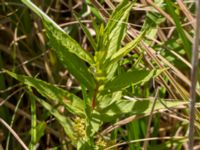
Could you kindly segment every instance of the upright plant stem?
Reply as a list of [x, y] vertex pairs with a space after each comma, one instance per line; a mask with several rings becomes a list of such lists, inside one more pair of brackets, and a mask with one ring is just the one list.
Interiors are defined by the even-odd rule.
[[200, 25], [200, 0], [196, 0], [196, 18], [195, 29], [195, 33], [193, 45], [192, 60], [191, 80], [190, 97], [190, 116], [189, 133], [189, 150], [193, 150], [194, 138], [194, 127], [195, 115], [195, 111], [196, 93], [196, 85], [197, 81], [198, 67], [198, 51], [199, 43]]

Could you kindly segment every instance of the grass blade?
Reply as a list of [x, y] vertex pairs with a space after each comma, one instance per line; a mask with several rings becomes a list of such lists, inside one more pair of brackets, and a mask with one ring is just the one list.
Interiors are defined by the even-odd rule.
[[[34, 150], [36, 149], [37, 139], [37, 132], [36, 128], [37, 124], [36, 107], [36, 100], [34, 95], [30, 92], [29, 91], [29, 95], [31, 102], [31, 141], [29, 145], [30, 150]], [[29, 90], [31, 90], [30, 87]]]

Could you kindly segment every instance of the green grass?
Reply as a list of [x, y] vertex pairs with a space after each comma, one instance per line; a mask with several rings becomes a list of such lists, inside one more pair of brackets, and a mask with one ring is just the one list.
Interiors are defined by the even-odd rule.
[[[79, 3], [75, 1], [56, 1], [50, 0], [44, 3], [35, 1], [23, 0], [0, 2], [0, 35], [5, 38], [0, 39], [0, 105], [0, 119], [6, 121], [18, 136], [12, 136], [13, 132], [1, 121], [0, 128], [0, 146], [7, 149], [21, 149], [20, 139], [30, 149], [78, 149], [82, 150], [89, 149], [128, 149], [132, 150], [147, 149], [188, 149], [184, 146], [188, 143], [189, 115], [188, 107], [189, 103], [189, 89], [191, 84], [190, 77], [192, 37], [194, 36], [194, 22], [188, 22], [192, 19], [187, 16], [179, 3], [184, 4], [190, 16], [194, 17], [195, 7], [194, 3], [187, 1], [177, 3], [163, 0], [148, 1], [148, 5], [135, 1], [124, 0], [120, 3], [107, 1], [88, 1]], [[195, 140], [199, 142], [199, 111], [196, 109], [195, 134]], [[198, 80], [196, 89], [197, 97], [197, 107], [199, 107], [199, 99], [200, 93]]]

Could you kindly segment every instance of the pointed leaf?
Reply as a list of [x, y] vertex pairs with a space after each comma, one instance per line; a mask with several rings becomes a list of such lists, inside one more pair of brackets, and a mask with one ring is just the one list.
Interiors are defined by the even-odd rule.
[[80, 24], [82, 29], [90, 43], [94, 50], [96, 51], [97, 47], [95, 41], [89, 31], [86, 26], [84, 26], [76, 14], [74, 14], [74, 15], [76, 19], [77, 21], [78, 19], [79, 24]]
[[163, 70], [163, 69], [161, 70], [150, 70], [152, 71], [144, 70], [134, 70], [127, 72], [121, 74], [114, 78], [110, 81], [108, 81], [105, 85], [104, 91], [106, 92], [110, 92], [119, 91], [127, 87], [132, 84], [133, 85], [144, 83], [151, 79], [152, 78], [158, 76]]
[[[117, 50], [121, 47], [121, 41], [122, 43], [124, 36], [125, 38], [125, 32], [127, 28], [127, 24], [130, 11], [133, 5], [133, 2], [130, 2], [126, 0], [123, 0], [116, 8], [112, 14], [111, 15], [105, 28], [103, 39], [102, 50], [105, 51], [104, 57], [102, 57], [101, 61], [104, 63], [109, 62], [107, 61], [108, 59], [109, 61], [113, 54], [115, 54]], [[111, 79], [115, 73], [118, 66], [117, 62], [112, 62], [114, 63], [110, 63], [108, 67], [106, 65], [101, 68], [107, 68], [106, 69], [107, 79]]]
[[126, 0], [124, 0], [119, 4], [110, 17], [106, 27], [105, 29], [104, 44], [107, 42], [108, 42], [108, 46], [106, 46], [107, 50], [107, 57], [105, 58], [110, 58], [120, 47], [121, 46], [121, 42], [123, 39], [127, 25], [127, 21], [129, 14], [130, 11], [133, 4], [133, 3], [130, 2]]
[[54, 86], [48, 83], [41, 80], [26, 76], [22, 75], [19, 75], [12, 72], [6, 70], [6, 74], [7, 73], [11, 76], [24, 84], [34, 88], [43, 96], [53, 101], [58, 104], [59, 103], [65, 106], [66, 109], [72, 113], [82, 115], [83, 117], [84, 113], [84, 105], [82, 100], [78, 97], [60, 88]]
[[[53, 40], [53, 37], [50, 43], [50, 44], [53, 47], [57, 45], [58, 47], [56, 48], [60, 49], [59, 51], [55, 51], [58, 56], [58, 57], [62, 63], [78, 81], [86, 86], [88, 89], [93, 90], [95, 87], [95, 80], [92, 74], [89, 72], [87, 67], [82, 60], [81, 60], [75, 55], [71, 53], [66, 50], [63, 49], [65, 48], [60, 45], [59, 44], [59, 40]], [[49, 36], [51, 36], [51, 33], [49, 33]]]
[[145, 31], [147, 30], [144, 30], [137, 38], [127, 44], [122, 48], [117, 51], [117, 52], [112, 55], [110, 62], [112, 65], [112, 63], [117, 61], [121, 58], [123, 57], [136, 47], [140, 42], [144, 36], [145, 35]]
[[182, 41], [183, 46], [186, 53], [189, 59], [190, 58], [191, 58], [192, 53], [191, 48], [191, 44], [187, 38], [187, 37], [182, 26], [181, 20], [180, 20], [178, 15], [176, 14], [175, 9], [171, 0], [164, 1], [166, 2], [167, 9], [172, 17], [176, 26], [176, 29], [178, 33], [180, 38]]

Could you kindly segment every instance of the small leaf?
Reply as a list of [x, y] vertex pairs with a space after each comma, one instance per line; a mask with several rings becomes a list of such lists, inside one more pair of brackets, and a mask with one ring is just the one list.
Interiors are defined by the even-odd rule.
[[85, 34], [91, 45], [96, 52], [97, 47], [95, 41], [92, 36], [88, 30], [86, 26], [84, 26], [76, 14], [74, 12], [74, 15], [76, 19], [77, 21], [78, 19], [78, 21], [81, 26], [81, 27]]
[[132, 84], [132, 85], [141, 84], [142, 84], [148, 81], [152, 78], [157, 76], [164, 70], [162, 69], [160, 70], [150, 70], [152, 71], [144, 70], [134, 70], [127, 72], [121, 74], [114, 78], [110, 81], [107, 82], [104, 87], [104, 91], [107, 92], [112, 92], [121, 90], [127, 87]]
[[140, 42], [144, 36], [145, 35], [145, 31], [147, 30], [144, 30], [139, 36], [132, 41], [127, 44], [122, 48], [117, 51], [117, 52], [113, 54], [109, 62], [111, 64], [117, 61], [121, 58], [123, 57], [136, 47]]
[[18, 80], [24, 84], [31, 87], [35, 88], [41, 95], [53, 101], [58, 104], [59, 103], [64, 105], [66, 109], [72, 113], [82, 115], [83, 117], [84, 113], [84, 105], [82, 100], [78, 97], [60, 88], [54, 86], [48, 83], [41, 80], [26, 76], [22, 75], [19, 75], [12, 72], [6, 70], [6, 74], [7, 73], [14, 78]]

